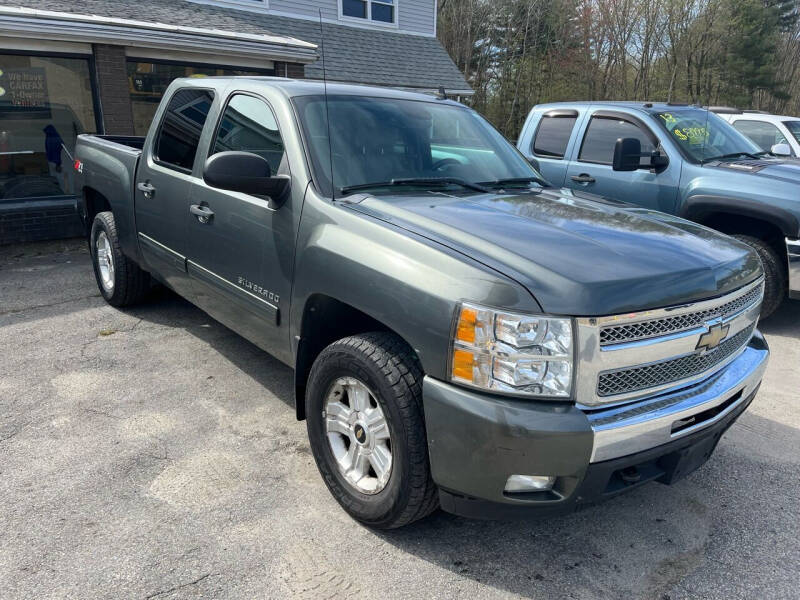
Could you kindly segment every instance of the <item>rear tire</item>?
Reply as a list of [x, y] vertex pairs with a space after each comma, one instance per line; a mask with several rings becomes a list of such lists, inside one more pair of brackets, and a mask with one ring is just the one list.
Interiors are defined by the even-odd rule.
[[[427, 516], [438, 507], [438, 491], [431, 477], [422, 402], [422, 372], [413, 352], [403, 340], [391, 333], [375, 332], [348, 337], [333, 343], [321, 352], [312, 366], [306, 393], [307, 428], [312, 451], [321, 475], [333, 496], [354, 519], [368, 526], [379, 529], [397, 528]], [[382, 445], [381, 457], [372, 453], [377, 445]]]
[[140, 302], [146, 295], [150, 288], [150, 276], [134, 262], [122, 253], [117, 232], [113, 212], [105, 211], [97, 214], [93, 221], [89, 239], [93, 265], [98, 288], [106, 301], [114, 307], [123, 307], [133, 305]]
[[787, 295], [788, 275], [785, 262], [774, 248], [765, 241], [755, 237], [737, 234], [732, 236], [755, 250], [761, 260], [765, 275], [765, 291], [761, 311], [761, 319], [767, 318], [780, 306]]

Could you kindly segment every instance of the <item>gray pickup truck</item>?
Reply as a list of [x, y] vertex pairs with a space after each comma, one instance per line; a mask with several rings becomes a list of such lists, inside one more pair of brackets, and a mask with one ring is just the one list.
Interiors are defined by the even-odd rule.
[[763, 294], [763, 273], [758, 258], [746, 245], [696, 224], [642, 208], [632, 209], [576, 191], [548, 188], [524, 157], [475, 112], [455, 102], [390, 89], [323, 84], [274, 78], [179, 79], [168, 88], [146, 139], [80, 136], [76, 163], [97, 283], [107, 302], [120, 308], [144, 299], [152, 281], [166, 285], [294, 369], [297, 418], [306, 420], [311, 449], [327, 487], [347, 512], [372, 528], [398, 528], [441, 508], [457, 514], [484, 517], [551, 514], [609, 497], [651, 481], [670, 484], [707, 461], [723, 433], [753, 400], [768, 360], [768, 347], [756, 328]]

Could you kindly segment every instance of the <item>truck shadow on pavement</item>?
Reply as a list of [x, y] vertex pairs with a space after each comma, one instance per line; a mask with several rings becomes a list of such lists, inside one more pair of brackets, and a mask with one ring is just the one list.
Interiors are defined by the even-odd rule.
[[437, 512], [429, 518], [401, 530], [375, 533], [389, 544], [462, 577], [526, 597], [622, 598], [665, 599], [679, 597], [780, 597], [794, 589], [796, 573], [784, 558], [797, 554], [796, 541], [800, 533], [796, 496], [800, 489], [796, 475], [800, 452], [800, 430], [746, 412], [725, 436], [709, 462], [687, 478], [669, 487], [655, 483], [575, 513], [554, 518], [508, 522], [475, 521]]
[[[525, 597], [627, 598], [666, 599], [678, 596], [719, 597], [773, 597], [788, 593], [794, 576], [783, 557], [795, 555], [794, 540], [800, 539], [800, 518], [795, 500], [800, 493], [796, 472], [800, 448], [800, 429], [748, 412], [727, 432], [710, 462], [673, 487], [651, 484], [626, 495], [566, 516], [537, 520], [497, 522], [462, 519], [439, 511], [424, 520], [399, 530], [384, 532], [366, 530], [376, 543], [388, 545], [448, 572], [452, 581], [468, 580]], [[166, 327], [180, 327], [203, 341], [294, 411], [292, 370], [169, 291], [158, 291], [148, 304], [124, 311], [134, 317]], [[790, 302], [761, 326], [768, 335], [800, 338], [800, 302]], [[328, 494], [320, 478], [317, 493]], [[430, 589], [433, 595], [445, 590]]]
[[787, 300], [782, 305], [774, 314], [759, 323], [759, 329], [764, 333], [768, 335], [773, 335], [790, 336], [800, 339], [800, 300]]
[[125, 313], [135, 318], [168, 328], [181, 328], [210, 346], [223, 357], [260, 385], [271, 392], [294, 411], [293, 371], [281, 362], [236, 333], [215, 320], [186, 300], [164, 288], [155, 288], [146, 302], [136, 307], [124, 309]]

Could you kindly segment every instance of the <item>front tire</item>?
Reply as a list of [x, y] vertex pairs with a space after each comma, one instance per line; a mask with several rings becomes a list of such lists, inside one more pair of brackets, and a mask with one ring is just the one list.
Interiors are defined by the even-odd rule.
[[758, 238], [746, 235], [732, 235], [738, 240], [746, 244], [755, 250], [761, 260], [765, 275], [765, 285], [764, 298], [761, 310], [761, 319], [767, 318], [779, 307], [787, 296], [788, 280], [788, 275], [785, 262], [770, 244]]
[[307, 428], [312, 451], [319, 470], [333, 496], [352, 517], [365, 525], [379, 529], [398, 528], [426, 516], [438, 508], [438, 491], [431, 477], [421, 395], [422, 373], [412, 349], [395, 334], [376, 332], [348, 337], [333, 343], [321, 352], [312, 366], [307, 387], [306, 402]]
[[97, 214], [94, 219], [89, 238], [93, 265], [97, 284], [104, 299], [113, 306], [118, 307], [130, 306], [139, 302], [144, 298], [150, 288], [150, 276], [134, 262], [122, 253], [117, 232], [113, 212], [105, 211]]

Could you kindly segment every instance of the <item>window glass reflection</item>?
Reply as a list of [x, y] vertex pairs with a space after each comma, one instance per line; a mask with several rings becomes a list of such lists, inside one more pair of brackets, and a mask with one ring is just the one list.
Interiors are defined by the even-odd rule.
[[82, 133], [94, 133], [96, 129], [93, 97], [88, 59], [0, 53], [0, 200], [4, 200], [71, 195], [76, 193], [74, 175], [71, 165], [77, 136]]

